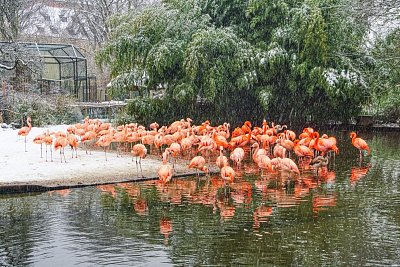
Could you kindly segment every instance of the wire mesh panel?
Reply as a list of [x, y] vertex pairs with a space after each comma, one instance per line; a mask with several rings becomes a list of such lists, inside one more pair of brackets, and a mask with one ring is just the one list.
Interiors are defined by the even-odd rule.
[[[74, 95], [79, 101], [87, 102], [90, 101], [97, 101], [97, 93], [96, 78], [94, 77], [88, 78], [87, 60], [81, 52], [77, 48], [70, 44], [46, 44], [28, 43], [18, 43], [20, 46], [37, 54], [43, 64], [41, 76], [38, 80], [38, 84], [42, 93], [47, 94], [58, 93]], [[0, 42], [0, 46], [10, 44], [7, 42]]]

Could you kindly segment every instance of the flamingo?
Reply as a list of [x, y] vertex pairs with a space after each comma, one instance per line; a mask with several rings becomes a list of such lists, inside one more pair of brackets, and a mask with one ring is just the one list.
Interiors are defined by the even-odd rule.
[[22, 127], [18, 132], [18, 136], [24, 136], [25, 138], [25, 152], [27, 152], [26, 145], [27, 140], [26, 139], [27, 135], [28, 135], [32, 128], [31, 122], [31, 118], [29, 116], [26, 121], [28, 126]]
[[206, 152], [204, 153], [208, 160], [209, 163], [210, 158], [210, 154], [216, 147], [215, 141], [210, 137], [207, 135], [206, 135], [202, 137], [201, 136], [200, 143], [197, 150], [203, 154], [202, 150]]
[[295, 132], [294, 132], [290, 130], [286, 130], [285, 136], [286, 134], [286, 139], [288, 139], [294, 141], [296, 137], [296, 136]]
[[182, 156], [184, 153], [184, 151], [190, 151], [193, 145], [193, 142], [189, 132], [187, 132], [187, 137], [183, 138], [181, 141], [180, 146], [181, 144]]
[[181, 152], [181, 145], [179, 143], [173, 142], [174, 143], [170, 144], [169, 148], [172, 156], [174, 158], [173, 167], [175, 169], [176, 158]]
[[281, 158], [285, 158], [286, 153], [286, 149], [284, 147], [277, 143], [274, 148], [273, 151], [273, 153], [274, 157], [279, 158], [277, 157]]
[[321, 168], [325, 167], [327, 166], [329, 161], [328, 158], [326, 158], [322, 156], [319, 156], [315, 158], [311, 161], [310, 165], [315, 168], [317, 172], [317, 177], [318, 175], [318, 169]]
[[[272, 167], [270, 158], [266, 155], [262, 154], [263, 155], [259, 155], [256, 162], [259, 168], [261, 168], [262, 172], [263, 172], [264, 169], [269, 169], [267, 170], [272, 171]], [[264, 173], [260, 174], [263, 175], [263, 174]]]
[[163, 159], [162, 164], [159, 169], [158, 172], [159, 180], [162, 182], [163, 186], [167, 183], [172, 179], [173, 171], [172, 167], [168, 164], [168, 157], [170, 153], [169, 149], [168, 148], [164, 151], [163, 155]]
[[112, 131], [112, 130], [110, 127], [109, 134], [102, 136], [99, 139], [95, 144], [98, 146], [104, 147], [105, 157], [105, 158], [107, 162], [106, 148], [109, 147], [113, 140]]
[[216, 165], [221, 169], [225, 166], [229, 165], [227, 157], [223, 155], [223, 146], [220, 146], [219, 151], [220, 149], [220, 154], [218, 158], [216, 160]]
[[[95, 140], [97, 136], [96, 132], [90, 130], [86, 132], [85, 133], [83, 137], [81, 137], [81, 142], [85, 144], [86, 144], [86, 154], [88, 154], [87, 151], [87, 144], [85, 142], [93, 141]], [[90, 153], [91, 155], [91, 151], [90, 149]]]
[[215, 130], [212, 136], [212, 137], [214, 141], [217, 146], [217, 147], [222, 146], [225, 148], [229, 148], [229, 144], [224, 136], [220, 135], [217, 135], [217, 131], [216, 133]]
[[234, 180], [236, 174], [232, 167], [228, 166], [224, 166], [221, 170], [221, 174], [220, 172], [221, 178], [223, 179], [225, 186], [226, 184], [226, 182], [232, 183]]
[[133, 157], [136, 157], [136, 161], [137, 173], [138, 175], [138, 162], [137, 158], [139, 157], [139, 162], [142, 178], [143, 176], [141, 163], [141, 159], [143, 159], [145, 158], [147, 154], [147, 150], [145, 146], [142, 144], [138, 144], [134, 145], [131, 151]]
[[288, 158], [275, 158], [271, 160], [271, 165], [278, 169], [279, 169], [284, 172], [295, 173], [299, 175], [300, 173], [300, 172], [296, 164], [292, 159]]
[[127, 130], [125, 126], [123, 124], [122, 127], [121, 131], [117, 132], [113, 134], [113, 141], [111, 142], [119, 143], [117, 150], [117, 158], [120, 154], [122, 156], [121, 152], [121, 148], [122, 144], [126, 142], [127, 140]]
[[310, 148], [304, 145], [300, 145], [299, 140], [295, 140], [294, 143], [294, 150], [295, 154], [299, 157], [299, 163], [301, 158], [301, 161], [303, 161], [303, 158], [306, 157], [311, 157], [311, 159], [314, 155]]
[[191, 160], [189, 166], [188, 164], [188, 168], [196, 168], [196, 174], [199, 175], [199, 174], [198, 170], [203, 171], [204, 171], [207, 176], [209, 171], [207, 166], [205, 166], [206, 161], [205, 161], [204, 157], [200, 156], [196, 156]]
[[164, 143], [163, 138], [164, 135], [161, 133], [157, 133], [154, 138], [154, 144], [155, 146], [158, 150], [161, 155], [161, 148], [163, 144]]
[[230, 159], [239, 167], [239, 166], [245, 155], [244, 149], [240, 147], [236, 147], [230, 155]]
[[300, 175], [300, 172], [296, 164], [292, 159], [288, 158], [282, 158], [281, 160], [280, 158], [280, 163], [281, 169], [282, 171], [286, 171], [291, 173], [292, 172], [297, 174]]
[[47, 146], [50, 146], [51, 157], [51, 161], [53, 161], [52, 156], [52, 149], [53, 139], [50, 134], [48, 129], [45, 135], [44, 142], [46, 146], [46, 163], [47, 161]]
[[154, 122], [150, 124], [150, 129], [153, 130], [157, 131], [158, 127], [159, 129], [159, 124], [156, 122]]
[[141, 140], [143, 145], [148, 145], [149, 147], [150, 152], [151, 152], [153, 144], [154, 144], [155, 139], [155, 135], [146, 135], [141, 138]]
[[67, 138], [61, 136], [57, 138], [56, 139], [54, 143], [54, 148], [55, 150], [60, 149], [60, 154], [61, 162], [62, 164], [62, 154], [64, 157], [64, 162], [66, 163], [65, 155], [64, 151], [65, 147], [69, 144]]
[[368, 145], [365, 140], [362, 139], [357, 137], [357, 134], [355, 132], [351, 132], [350, 135], [351, 140], [352, 138], [352, 143], [354, 147], [355, 147], [359, 150], [360, 154], [360, 160], [362, 157], [362, 150], [366, 150], [368, 152], [368, 156], [370, 153], [370, 149]]
[[259, 145], [257, 142], [255, 143], [251, 146], [251, 148], [255, 148], [254, 152], [253, 153], [252, 158], [255, 163], [257, 163], [258, 159], [259, 156], [262, 155], [267, 155], [268, 153], [265, 149], [261, 148], [260, 150]]
[[72, 150], [72, 159], [73, 157], [73, 153], [75, 149], [76, 158], [77, 158], [77, 154], [78, 142], [77, 137], [73, 134], [68, 134], [67, 137], [67, 139]]
[[[277, 140], [277, 143], [281, 145], [281, 146], [285, 148], [288, 153], [288, 154], [290, 158], [290, 151], [292, 151], [294, 147], [294, 143], [291, 140], [287, 139], [283, 139], [285, 138], [284, 135], [281, 135], [281, 138]], [[284, 156], [285, 158], [285, 153]]]
[[36, 144], [40, 144], [41, 146], [41, 156], [39, 157], [43, 158], [42, 153], [42, 147], [44, 142], [45, 136], [45, 134], [44, 133], [37, 135], [33, 140], [33, 142]]

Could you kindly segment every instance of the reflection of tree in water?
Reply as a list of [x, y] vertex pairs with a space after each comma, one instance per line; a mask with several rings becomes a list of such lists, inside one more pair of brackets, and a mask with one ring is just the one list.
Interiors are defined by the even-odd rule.
[[39, 243], [48, 238], [48, 228], [46, 227], [49, 214], [43, 198], [34, 198], [38, 201], [32, 201], [32, 197], [23, 197], [18, 195], [14, 196], [0, 197], [0, 266], [27, 266], [31, 264], [34, 254], [35, 248]]
[[[16, 201], [0, 206], [8, 217], [1, 216], [0, 247], [1, 263], [20, 266], [36, 257], [33, 247], [42, 247], [39, 240], [52, 240], [48, 237], [36, 237], [40, 233], [51, 230], [44, 222], [50, 214], [62, 222], [61, 232], [66, 235], [68, 251], [81, 262], [111, 264], [111, 260], [123, 262], [142, 261], [147, 264], [149, 257], [157, 262], [159, 253], [164, 253], [163, 261], [168, 260], [177, 265], [290, 265], [294, 263], [301, 265], [320, 265], [367, 264], [367, 260], [353, 257], [368, 251], [368, 259], [374, 259], [381, 255], [393, 259], [393, 248], [390, 244], [395, 244], [397, 228], [393, 227], [398, 221], [398, 212], [396, 198], [398, 161], [371, 157], [372, 168], [363, 173], [364, 167], [351, 169], [358, 164], [356, 154], [355, 161], [336, 157], [336, 168], [333, 162], [317, 174], [311, 169], [302, 171], [300, 177], [292, 178], [282, 177], [277, 174], [260, 176], [260, 174], [246, 175], [226, 187], [220, 177], [174, 179], [163, 190], [156, 181], [141, 183], [129, 183], [77, 189], [52, 193], [52, 197], [44, 195], [53, 201], [50, 207], [41, 196], [27, 205]], [[352, 187], [348, 185], [352, 174], [360, 174], [362, 178]], [[12, 235], [25, 245], [16, 246], [19, 250], [12, 249], [13, 243]], [[356, 244], [348, 242], [349, 235]], [[20, 209], [11, 216], [9, 212]], [[20, 225], [7, 228], [14, 223]], [[340, 149], [345, 156], [346, 149]], [[8, 244], [5, 250], [1, 244]], [[382, 244], [382, 248], [373, 244]]]

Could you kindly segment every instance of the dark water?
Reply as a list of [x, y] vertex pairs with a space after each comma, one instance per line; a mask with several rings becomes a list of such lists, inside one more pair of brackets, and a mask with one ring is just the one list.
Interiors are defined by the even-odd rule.
[[372, 156], [365, 157], [360, 166], [358, 151], [349, 145], [348, 133], [336, 133], [337, 138], [346, 138], [339, 143], [340, 153], [330, 165], [329, 170], [318, 175], [311, 171], [304, 171], [299, 179], [289, 180], [275, 175], [261, 178], [249, 163], [242, 171], [242, 177], [227, 190], [217, 177], [176, 179], [164, 190], [155, 182], [92, 187], [39, 194], [0, 196], [0, 266], [219, 266], [233, 265], [266, 266], [270, 265], [331, 266], [363, 266], [400, 265], [400, 153], [399, 134], [362, 134], [372, 149]]

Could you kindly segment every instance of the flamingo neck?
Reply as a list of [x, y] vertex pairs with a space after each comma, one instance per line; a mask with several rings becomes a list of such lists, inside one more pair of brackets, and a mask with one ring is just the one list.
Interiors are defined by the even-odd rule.
[[353, 134], [352, 137], [352, 143], [353, 145], [356, 139], [356, 134]]
[[255, 144], [257, 144], [253, 153], [253, 156], [256, 155], [259, 149], [259, 147], [258, 143]]

